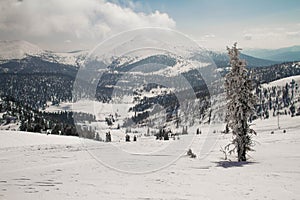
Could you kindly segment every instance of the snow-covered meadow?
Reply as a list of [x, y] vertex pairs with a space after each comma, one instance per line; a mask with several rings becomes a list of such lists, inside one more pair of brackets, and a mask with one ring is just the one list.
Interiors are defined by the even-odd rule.
[[[277, 130], [277, 117], [272, 117], [266, 120], [255, 120], [253, 126], [258, 134], [254, 139], [256, 141], [255, 152], [251, 152], [247, 163], [237, 163], [234, 156], [228, 156], [233, 162], [223, 161], [224, 155], [219, 149], [229, 143], [231, 136], [220, 133], [221, 129], [213, 125], [209, 128], [215, 131], [198, 135], [191, 135], [181, 136], [180, 140], [156, 141], [154, 137], [140, 137], [136, 143], [132, 142], [115, 141], [108, 143], [86, 140], [75, 137], [60, 136], [10, 131], [0, 131], [0, 199], [129, 199], [210, 199], [300, 199], [299, 185], [300, 181], [300, 150], [299, 117], [281, 116], [280, 121], [281, 130]], [[149, 166], [144, 163], [160, 155], [137, 154], [134, 158], [134, 153], [142, 147], [146, 151], [160, 148], [167, 144], [171, 146], [190, 137], [194, 138], [191, 148], [197, 155], [196, 160], [183, 154], [189, 147], [184, 145], [169, 149], [169, 154], [161, 154], [161, 161], [164, 162], [174, 155], [180, 155], [177, 161], [168, 163], [164, 168], [144, 173], [138, 166]], [[208, 151], [203, 150], [203, 142], [211, 140], [213, 148]], [[134, 174], [130, 169], [139, 169], [141, 173]], [[121, 151], [117, 153], [109, 150], [118, 147]], [[115, 161], [112, 163], [102, 163], [108, 158]], [[117, 170], [127, 166], [128, 171]], [[98, 155], [97, 153], [105, 152], [105, 156]], [[120, 152], [131, 152], [126, 155]], [[117, 168], [109, 167], [116, 164]], [[153, 159], [154, 163], [160, 159]]]

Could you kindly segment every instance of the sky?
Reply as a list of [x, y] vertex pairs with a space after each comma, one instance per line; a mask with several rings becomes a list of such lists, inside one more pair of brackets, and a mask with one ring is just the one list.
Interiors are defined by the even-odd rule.
[[296, 45], [300, 45], [300, 0], [294, 0], [170, 0], [57, 0], [0, 0], [0, 40], [25, 40], [46, 49], [56, 51], [70, 51], [84, 49], [92, 49], [95, 45], [113, 35], [125, 31], [145, 27], [160, 27], [173, 29], [186, 35], [205, 48], [217, 50], [223, 50], [234, 42], [238, 42], [242, 48], [257, 48], [272, 49]]

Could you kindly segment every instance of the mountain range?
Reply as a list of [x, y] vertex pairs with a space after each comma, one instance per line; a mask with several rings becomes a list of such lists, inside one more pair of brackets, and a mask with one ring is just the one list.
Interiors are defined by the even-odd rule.
[[[168, 110], [168, 116], [178, 109], [178, 100], [172, 90], [188, 99], [191, 90], [198, 100], [194, 104], [199, 100], [205, 105], [199, 115], [205, 115], [204, 108], [209, 106], [208, 101], [211, 89], [216, 90], [222, 90], [222, 86], [215, 84], [228, 72], [229, 59], [227, 54], [213, 51], [205, 52], [187, 51], [183, 48], [179, 50], [187, 54], [174, 55], [170, 53], [152, 53], [134, 56], [126, 55], [115, 57], [109, 56], [108, 65], [104, 64], [106, 68], [100, 78], [98, 77], [99, 67], [105, 62], [96, 57], [88, 57], [86, 66], [91, 63], [92, 67], [86, 75], [99, 79], [85, 79], [81, 77], [80, 82], [75, 82], [77, 75], [84, 66], [80, 68], [88, 55], [88, 51], [77, 51], [60, 53], [44, 50], [34, 45], [24, 41], [1, 41], [0, 46], [0, 96], [9, 97], [16, 101], [35, 109], [45, 109], [50, 102], [54, 105], [69, 101], [74, 101], [84, 98], [91, 98], [103, 102], [121, 99], [125, 96], [133, 96], [136, 101], [131, 109], [134, 115], [133, 121], [138, 122], [147, 118], [147, 110], [149, 106], [158, 104]], [[241, 53], [241, 58], [246, 60], [251, 76], [255, 79], [257, 84], [263, 83], [295, 75], [300, 75], [300, 62], [290, 62], [282, 63], [254, 57]], [[210, 68], [212, 59], [219, 69]], [[96, 82], [96, 91], [90, 86]], [[165, 83], [169, 83], [168, 90], [163, 87]], [[155, 84], [148, 81], [150, 76]], [[145, 94], [149, 94], [147, 98], [142, 98]], [[220, 72], [221, 77], [215, 72]], [[211, 83], [207, 82], [207, 76]], [[155, 91], [160, 91], [156, 95]]]
[[257, 57], [258, 58], [270, 60], [274, 61], [285, 62], [296, 61], [300, 61], [300, 46], [290, 46], [292, 47], [288, 47], [276, 49], [245, 49], [243, 52], [251, 56]]
[[[55, 52], [47, 50], [44, 50], [37, 46], [26, 41], [18, 40], [13, 41], [0, 41], [0, 64], [2, 63], [9, 62], [13, 60], [23, 60], [29, 57], [35, 57], [47, 62], [78, 67], [83, 64], [84, 60], [88, 54], [88, 50], [80, 50], [69, 52]], [[258, 67], [267, 66], [279, 63], [280, 59], [274, 59], [258, 58], [252, 55], [254, 51], [251, 51], [252, 54], [247, 55], [243, 53], [241, 54], [241, 58], [246, 60], [248, 65], [250, 68], [254, 67]], [[229, 66], [229, 59], [227, 53], [210, 51], [208, 53], [209, 55], [215, 63], [218, 68], [223, 68]], [[296, 52], [293, 53], [296, 54]]]

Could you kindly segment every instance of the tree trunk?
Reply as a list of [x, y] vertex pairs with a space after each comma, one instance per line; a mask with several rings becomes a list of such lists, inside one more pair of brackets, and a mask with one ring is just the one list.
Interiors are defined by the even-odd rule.
[[245, 148], [246, 146], [243, 140], [241, 145], [240, 143], [238, 146], [237, 152], [238, 150], [238, 162], [241, 162], [246, 161], [246, 148]]
[[238, 144], [238, 160], [239, 162], [246, 161], [246, 149], [247, 143], [246, 139], [247, 133], [247, 128], [246, 130], [247, 124], [246, 118], [247, 117], [243, 116], [243, 120], [241, 120], [241, 121], [243, 125], [242, 135], [238, 136], [240, 137], [239, 143], [241, 144]]

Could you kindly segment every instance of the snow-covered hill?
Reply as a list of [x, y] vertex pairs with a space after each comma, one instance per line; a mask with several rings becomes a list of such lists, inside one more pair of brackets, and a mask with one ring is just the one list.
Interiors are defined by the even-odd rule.
[[38, 56], [46, 52], [37, 46], [26, 41], [20, 40], [15, 40], [13, 41], [0, 41], [0, 60], [20, 59], [21, 59], [29, 55], [34, 56]]
[[80, 66], [84, 63], [85, 57], [87, 56], [88, 52], [87, 50], [79, 50], [81, 51], [65, 52], [52, 52], [52, 57], [56, 62], [68, 65], [77, 66], [79, 67]]
[[2, 63], [5, 62], [12, 60], [20, 60], [25, 58], [29, 56], [41, 58], [43, 60], [58, 63], [67, 65], [78, 66], [83, 63], [84, 59], [88, 52], [86, 51], [61, 52], [54, 52], [42, 49], [36, 45], [22, 40], [15, 40], [13, 41], [0, 41], [0, 59]]
[[263, 87], [270, 87], [275, 86], [284, 87], [288, 82], [288, 84], [292, 82], [294, 80], [296, 84], [298, 84], [299, 87], [300, 83], [300, 75], [296, 75], [298, 76], [292, 76], [285, 78], [270, 82], [270, 83], [263, 84]]

